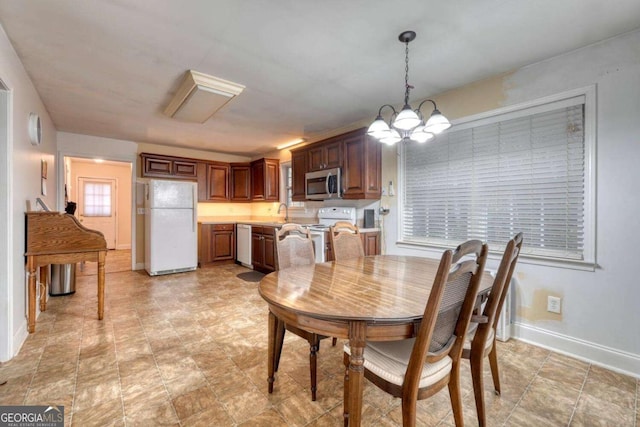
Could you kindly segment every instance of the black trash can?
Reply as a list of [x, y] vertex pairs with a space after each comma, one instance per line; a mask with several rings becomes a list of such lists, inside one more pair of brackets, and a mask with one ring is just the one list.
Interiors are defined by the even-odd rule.
[[52, 264], [51, 269], [49, 289], [49, 296], [61, 296], [75, 293], [76, 279], [76, 263], [71, 264]]

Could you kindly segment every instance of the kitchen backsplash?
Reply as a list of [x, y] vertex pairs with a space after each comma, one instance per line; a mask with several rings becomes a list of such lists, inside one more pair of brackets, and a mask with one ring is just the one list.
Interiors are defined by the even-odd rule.
[[[260, 218], [261, 219], [283, 219], [285, 215], [285, 209], [281, 210], [280, 214], [277, 213], [280, 203], [275, 202], [273, 203], [257, 202], [259, 203], [198, 203], [198, 217], [236, 217], [240, 219]], [[326, 207], [355, 206], [357, 209], [357, 225], [362, 226], [364, 214], [364, 209], [373, 209], [375, 213], [375, 223], [377, 224], [379, 220], [379, 212], [380, 201], [373, 202], [361, 200], [333, 200], [335, 201], [313, 202], [305, 202], [303, 207], [293, 207], [289, 208], [289, 218], [312, 219], [317, 218], [317, 213], [319, 208]]]
[[249, 217], [252, 215], [252, 203], [198, 203], [198, 216], [201, 217], [226, 216]]

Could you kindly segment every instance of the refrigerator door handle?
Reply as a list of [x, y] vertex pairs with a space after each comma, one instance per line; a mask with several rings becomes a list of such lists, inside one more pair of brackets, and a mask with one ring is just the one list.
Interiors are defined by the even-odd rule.
[[197, 192], [197, 187], [194, 183], [192, 193], [193, 191], [193, 214], [192, 231], [195, 233], [197, 230], [197, 214], [198, 216], [197, 207], [197, 200], [198, 195]]

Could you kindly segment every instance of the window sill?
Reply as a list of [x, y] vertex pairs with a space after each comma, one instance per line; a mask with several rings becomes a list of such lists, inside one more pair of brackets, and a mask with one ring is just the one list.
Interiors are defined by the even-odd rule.
[[[518, 260], [519, 263], [535, 265], [584, 271], [595, 271], [598, 267], [597, 262], [552, 258], [533, 255], [522, 253]], [[454, 247], [450, 246], [411, 242], [397, 241], [395, 245], [399, 248], [409, 249], [434, 253], [439, 253], [447, 249], [454, 249]], [[489, 259], [501, 260], [502, 255], [502, 251], [491, 251], [490, 248]]]

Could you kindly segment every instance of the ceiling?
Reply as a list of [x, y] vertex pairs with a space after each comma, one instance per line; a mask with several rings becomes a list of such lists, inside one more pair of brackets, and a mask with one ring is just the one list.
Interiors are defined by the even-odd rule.
[[[596, 0], [468, 0], [342, 1], [278, 0], [274, 1], [166, 0], [0, 0], [0, 21], [38, 91], [58, 131], [235, 154], [254, 155], [272, 151], [276, 146], [303, 136], [311, 140], [364, 119], [374, 119], [380, 105], [388, 103], [401, 107], [404, 90], [404, 47], [397, 39], [398, 34], [409, 29], [417, 32], [417, 39], [410, 44], [410, 83], [415, 87], [410, 98], [417, 101], [465, 84], [527, 65], [640, 27], [640, 0], [618, 0], [613, 3]], [[244, 85], [246, 89], [203, 124], [181, 122], [163, 115], [163, 111], [189, 68]]]

